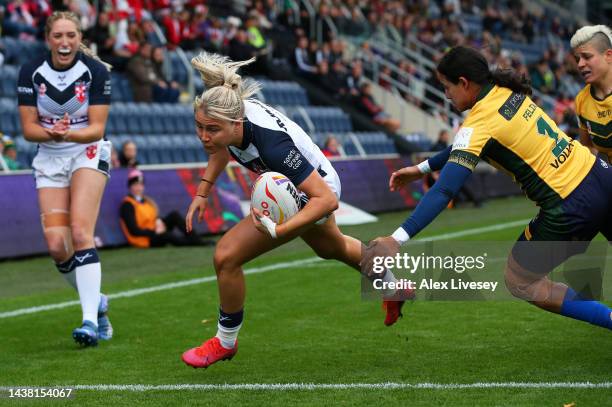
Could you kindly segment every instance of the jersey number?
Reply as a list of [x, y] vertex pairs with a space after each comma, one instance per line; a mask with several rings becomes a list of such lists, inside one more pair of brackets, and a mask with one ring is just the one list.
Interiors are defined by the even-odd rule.
[[558, 133], [554, 131], [550, 125], [540, 116], [537, 121], [537, 129], [539, 134], [543, 136], [547, 136], [551, 138], [555, 141], [555, 145], [552, 151], [553, 155], [558, 158], [568, 145], [568, 141], [562, 137], [560, 138]]

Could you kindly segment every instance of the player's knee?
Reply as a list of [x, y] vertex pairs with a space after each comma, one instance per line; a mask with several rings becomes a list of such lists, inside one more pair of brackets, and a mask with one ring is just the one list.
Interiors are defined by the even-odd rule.
[[509, 261], [506, 267], [504, 275], [505, 279], [505, 283], [508, 290], [514, 297], [531, 302], [544, 300], [548, 297], [546, 279], [543, 277], [534, 276], [523, 270], [513, 262]]
[[507, 266], [504, 274], [506, 287], [511, 294], [516, 298], [525, 299], [520, 288], [520, 285], [514, 275], [514, 272]]
[[218, 245], [215, 251], [213, 258], [213, 262], [215, 270], [218, 275], [222, 273], [230, 273], [235, 270], [239, 270], [239, 266], [235, 261], [236, 255], [228, 246], [224, 245]]
[[68, 242], [66, 242], [66, 236], [60, 233], [46, 233], [45, 236], [50, 256], [57, 262], [60, 262], [64, 260], [68, 253], [69, 248], [68, 246]]
[[89, 231], [79, 222], [71, 222], [71, 232], [74, 245], [77, 250], [80, 249], [90, 247], [93, 243], [93, 237]]

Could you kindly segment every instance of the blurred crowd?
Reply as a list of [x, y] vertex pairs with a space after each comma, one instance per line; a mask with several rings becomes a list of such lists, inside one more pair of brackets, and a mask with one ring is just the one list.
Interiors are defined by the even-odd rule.
[[[364, 74], [370, 78], [378, 77], [378, 85], [390, 90], [394, 89], [410, 102], [439, 115], [440, 109], [422, 103], [423, 97], [441, 105], [443, 101], [441, 95], [428, 90], [420, 95], [409, 91], [412, 80], [420, 80], [435, 89], [444, 91], [432, 71], [419, 71], [413, 61], [371, 46], [369, 38], [390, 38], [401, 43], [408, 48], [414, 49], [414, 39], [427, 46], [419, 51], [428, 59], [436, 63], [445, 50], [458, 45], [468, 45], [481, 50], [493, 68], [513, 68], [531, 80], [532, 86], [545, 100], [536, 95], [536, 102], [544, 103], [555, 120], [573, 136], [577, 136], [573, 99], [583, 85], [575, 60], [569, 49], [569, 40], [578, 27], [572, 21], [562, 21], [559, 17], [545, 18], [539, 13], [528, 11], [523, 2], [508, 0], [495, 3], [474, 0], [404, 1], [321, 0], [316, 2], [319, 18], [333, 22], [339, 33], [360, 39], [360, 48], [353, 53], [354, 59], [341, 61], [347, 45], [337, 38], [330, 24], [321, 23], [323, 43], [319, 44], [299, 35], [294, 57], [297, 70], [305, 76], [313, 77], [333, 94], [342, 97], [348, 92], [355, 94], [353, 84], [362, 82], [354, 79]], [[535, 62], [528, 63], [518, 44], [541, 52]], [[380, 56], [391, 63], [379, 65], [379, 75], [373, 75], [372, 68]], [[302, 18], [302, 28], [306, 30], [309, 20]], [[402, 85], [395, 87], [389, 79]]]
[[[377, 78], [378, 85], [398, 92], [409, 102], [436, 113], [436, 109], [423, 103], [422, 97], [441, 103], [441, 96], [426, 90], [422, 95], [409, 92], [411, 81], [420, 80], [437, 89], [442, 89], [432, 72], [416, 68], [414, 61], [388, 54], [370, 45], [369, 38], [390, 38], [412, 49], [415, 39], [428, 46], [418, 51], [435, 63], [445, 49], [461, 44], [473, 46], [483, 51], [492, 66], [502, 68], [512, 67], [531, 79], [533, 87], [549, 101], [554, 118], [569, 132], [574, 131], [573, 98], [583, 85], [573, 57], [568, 49], [568, 41], [577, 26], [556, 17], [547, 18], [527, 10], [521, 1], [505, 0], [495, 3], [476, 0], [312, 0], [317, 15], [313, 20], [299, 1], [249, 0], [238, 4], [201, 0], [102, 0], [95, 3], [85, 0], [0, 0], [0, 28], [2, 36], [12, 36], [24, 41], [43, 40], [44, 23], [51, 11], [63, 8], [76, 12], [81, 18], [85, 40], [102, 58], [128, 77], [136, 101], [168, 103], [177, 102], [186, 84], [174, 82], [168, 53], [179, 47], [186, 51], [206, 50], [226, 54], [236, 61], [258, 56], [258, 62], [247, 74], [266, 74], [271, 58], [288, 61], [299, 74], [320, 84], [334, 97], [350, 100], [377, 123], [394, 133], [400, 124], [385, 113], [372, 96], [366, 79]], [[522, 44], [547, 44], [537, 62], [528, 64], [519, 48], [506, 49], [507, 41]], [[363, 39], [357, 49], [351, 49], [339, 34]], [[372, 62], [383, 56], [390, 63], [381, 65], [375, 77]], [[167, 41], [163, 45], [157, 32], [159, 28]], [[311, 39], [311, 27], [316, 27], [317, 39]], [[224, 5], [231, 10], [220, 11]]]
[[0, 132], [0, 173], [4, 172], [8, 172], [16, 170], [22, 169], [21, 165], [17, 159], [17, 149], [14, 141], [10, 136], [4, 135]]

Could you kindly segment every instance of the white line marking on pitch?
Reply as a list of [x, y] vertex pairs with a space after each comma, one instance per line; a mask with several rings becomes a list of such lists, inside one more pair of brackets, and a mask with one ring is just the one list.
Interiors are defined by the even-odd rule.
[[[111, 299], [138, 296], [144, 294], [188, 286], [215, 281], [217, 276], [208, 276], [205, 277], [164, 284], [145, 288], [130, 290], [107, 295]], [[436, 241], [506, 229], [526, 224], [530, 220], [528, 219], [459, 231], [427, 237], [417, 240], [426, 241]], [[8, 318], [68, 307], [81, 304], [78, 300], [74, 300], [65, 302], [19, 309], [0, 313], [0, 319]], [[279, 269], [296, 267], [316, 262], [323, 261], [323, 259], [316, 257], [313, 257], [304, 259], [244, 270], [244, 275], [262, 273]]]
[[[170, 283], [144, 288], [130, 290], [107, 295], [110, 299], [139, 296], [143, 294], [177, 288], [214, 281], [216, 280], [216, 275]], [[81, 303], [77, 300], [64, 302], [20, 309], [0, 313], [0, 319], [51, 310], [64, 308]], [[317, 257], [315, 258], [310, 258], [288, 262], [274, 264], [267, 266], [243, 270], [245, 275], [261, 273], [283, 268], [291, 268], [324, 260]]]
[[[488, 382], [466, 383], [408, 383], [384, 382], [382, 383], [269, 383], [223, 384], [179, 384], [157, 385], [129, 384], [68, 385], [54, 386], [54, 388], [69, 388], [75, 390], [113, 391], [142, 392], [150, 391], [215, 390], [279, 391], [304, 390], [310, 391], [317, 390], [339, 390], [362, 389], [387, 390], [402, 389], [421, 389], [444, 390], [469, 389], [488, 389], [507, 388], [530, 389], [549, 389], [558, 388], [585, 389], [612, 388], [612, 382], [595, 383], [591, 382]], [[0, 390], [7, 391], [12, 388], [25, 386], [0, 386]]]

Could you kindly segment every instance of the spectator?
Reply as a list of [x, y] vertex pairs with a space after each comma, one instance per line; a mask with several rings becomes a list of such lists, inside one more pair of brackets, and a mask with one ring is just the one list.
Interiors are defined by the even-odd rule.
[[329, 75], [329, 79], [328, 83], [334, 97], [339, 98], [343, 98], [347, 96], [349, 92], [347, 86], [347, 74], [346, 69], [342, 61], [338, 59], [333, 63], [331, 71]]
[[170, 13], [166, 12], [163, 16], [161, 22], [165, 29], [165, 32], [168, 43], [167, 45], [169, 49], [173, 50], [180, 44], [181, 40], [181, 32], [179, 19], [177, 10], [172, 10]]
[[139, 102], [153, 102], [153, 96], [154, 86], [162, 87], [166, 85], [162, 84], [163, 80], [157, 76], [151, 56], [152, 50], [151, 43], [141, 42], [138, 54], [132, 57], [128, 63], [127, 68], [127, 72], [134, 97], [134, 101]]
[[[128, 183], [129, 193], [123, 200], [120, 210], [120, 222], [123, 233], [131, 246], [142, 248], [161, 247], [170, 244], [177, 246], [197, 246], [210, 245], [215, 243], [201, 239], [196, 233], [187, 233], [183, 216], [176, 211], [172, 211], [163, 218], [159, 217], [158, 207], [154, 200], [144, 194], [145, 189], [143, 173], [139, 170], [133, 168], [128, 175]], [[179, 233], [172, 233], [176, 228]]]
[[331, 46], [329, 42], [326, 42], [322, 44], [321, 48], [317, 50], [316, 55], [316, 63], [319, 64], [323, 61], [325, 61], [329, 63], [332, 59]]
[[143, 40], [155, 46], [161, 46], [162, 42], [157, 35], [154, 21], [150, 18], [143, 18], [141, 25], [141, 29], [143, 34]]
[[[210, 40], [212, 25], [212, 21], [209, 17], [209, 9], [204, 5], [198, 5], [195, 10], [195, 14], [193, 18], [194, 22], [195, 37], [199, 47], [209, 50], [214, 49], [214, 46]], [[241, 25], [241, 20], [231, 16], [227, 18], [229, 25], [235, 24], [236, 19]]]
[[[475, 207], [482, 207], [482, 199], [466, 184], [464, 184], [457, 195], [461, 202], [472, 201]], [[439, 133], [437, 142], [430, 148], [430, 152], [438, 152], [446, 149], [449, 144], [449, 131], [443, 128]], [[423, 186], [425, 191], [428, 191], [435, 183], [438, 179], [441, 171], [434, 171], [426, 175], [423, 180]], [[454, 207], [455, 201], [454, 199], [448, 203], [448, 208]]]
[[351, 74], [347, 78], [347, 85], [348, 93], [354, 98], [359, 98], [361, 94], [360, 87], [364, 84], [365, 78], [363, 74], [362, 64], [360, 60], [356, 60], [352, 62], [351, 70]]
[[120, 167], [127, 168], [133, 168], [138, 167], [139, 163], [137, 159], [137, 145], [133, 141], [129, 140], [124, 142], [122, 146], [122, 150], [119, 155], [119, 159]]
[[9, 136], [4, 136], [2, 142], [3, 140], [3, 151], [2, 153], [3, 159], [9, 171], [17, 170], [22, 169], [21, 165], [17, 160], [17, 153], [16, 146], [13, 140]]
[[4, 140], [2, 136], [2, 134], [0, 131], [0, 172], [9, 172], [10, 170], [4, 158]]
[[121, 164], [119, 159], [119, 155], [114, 145], [111, 148], [111, 159], [110, 164], [112, 169], [121, 167]]
[[141, 43], [145, 42], [145, 36], [139, 25], [135, 23], [129, 23], [125, 20], [121, 20], [117, 23], [116, 38], [114, 46], [115, 52], [120, 55], [127, 55], [130, 57], [137, 54]]
[[255, 56], [257, 51], [252, 47], [248, 41], [248, 36], [247, 32], [243, 29], [238, 29], [236, 33], [229, 43], [228, 51], [228, 55], [232, 60], [237, 61], [248, 60]]
[[192, 50], [196, 48], [197, 44], [197, 40], [198, 32], [197, 27], [198, 23], [195, 18], [188, 9], [184, 9], [179, 13], [178, 17], [180, 29], [180, 44], [181, 48], [188, 50]]
[[331, 50], [330, 63], [333, 63], [332, 64], [336, 61], [344, 61], [344, 57], [345, 45], [343, 41], [339, 39], [335, 39], [331, 41]]
[[551, 94], [555, 87], [555, 77], [546, 59], [542, 58], [538, 62], [537, 64], [531, 72], [531, 82], [533, 87], [538, 90], [544, 93]]
[[267, 46], [267, 42], [260, 28], [259, 21], [257, 13], [251, 13], [247, 19], [245, 25], [249, 38], [249, 42], [260, 54], [264, 53]]
[[323, 149], [321, 150], [326, 157], [334, 157], [341, 156], [340, 149], [339, 151], [340, 144], [336, 137], [332, 135], [330, 135], [326, 138]]
[[383, 88], [388, 91], [392, 91], [393, 86], [390, 81], [392, 78], [393, 73], [390, 67], [388, 66], [383, 66], [380, 73], [379, 77], [379, 81], [378, 84]]
[[298, 46], [295, 50], [295, 60], [299, 74], [303, 76], [313, 78], [317, 72], [317, 68], [310, 59], [308, 48], [309, 40], [304, 36], [299, 38], [298, 42]]
[[153, 85], [153, 101], [160, 103], [177, 103], [180, 95], [179, 85], [176, 81], [172, 81], [167, 71], [167, 67], [165, 61], [164, 47], [155, 47], [152, 52], [152, 58], [153, 68], [157, 79], [158, 79], [157, 83]]
[[449, 138], [449, 134], [448, 130], [444, 129], [442, 129], [439, 133], [437, 142], [431, 147], [430, 151], [434, 152], [441, 151], [447, 148], [448, 146]]
[[375, 123], [384, 126], [390, 133], [396, 133], [400, 127], [400, 123], [398, 120], [391, 117], [385, 112], [382, 107], [375, 102], [372, 93], [372, 87], [370, 83], [364, 83], [361, 88], [361, 93], [359, 99], [360, 106], [372, 119]]
[[124, 71], [131, 54], [127, 49], [115, 49], [116, 37], [111, 32], [111, 28], [108, 13], [103, 12], [99, 14], [96, 25], [88, 31], [88, 37], [89, 41], [96, 44], [98, 56], [103, 60], [111, 64], [113, 68], [119, 71]]
[[340, 90], [339, 87], [343, 83], [337, 83], [335, 77], [333, 73], [329, 71], [329, 65], [327, 61], [323, 60], [318, 64], [318, 74], [319, 76], [317, 81], [327, 92], [335, 97], [339, 95]]
[[2, 24], [3, 31], [3, 35], [18, 37], [23, 40], [34, 41], [39, 33], [38, 23], [30, 11], [30, 8], [24, 0], [16, 0], [7, 4], [5, 13]]
[[333, 39], [334, 35], [334, 29], [331, 24], [330, 12], [329, 7], [325, 2], [319, 2], [319, 9], [315, 20], [317, 25], [321, 30], [322, 38], [323, 42], [328, 42]]

